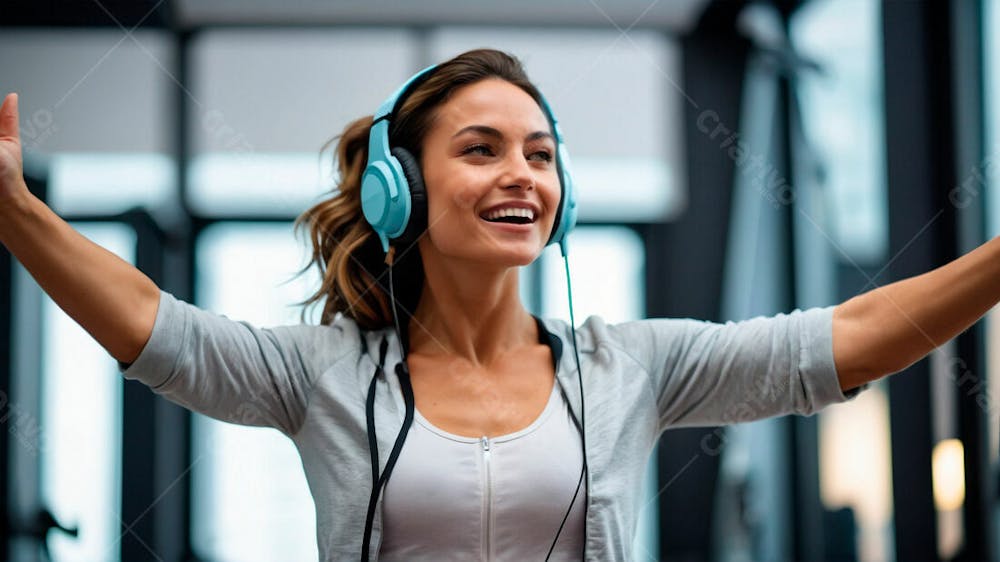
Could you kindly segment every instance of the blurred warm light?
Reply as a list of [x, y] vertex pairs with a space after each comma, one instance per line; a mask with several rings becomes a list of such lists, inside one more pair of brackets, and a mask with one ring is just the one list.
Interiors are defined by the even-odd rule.
[[857, 523], [858, 559], [864, 562], [882, 562], [892, 557], [892, 493], [888, 401], [883, 383], [878, 383], [852, 401], [829, 408], [820, 414], [820, 480], [822, 501], [829, 510], [849, 506], [854, 512]]
[[964, 454], [962, 442], [957, 439], [947, 439], [938, 443], [934, 448], [932, 456], [934, 498], [936, 507], [940, 511], [950, 511], [959, 509], [963, 505], [965, 495], [964, 478]]

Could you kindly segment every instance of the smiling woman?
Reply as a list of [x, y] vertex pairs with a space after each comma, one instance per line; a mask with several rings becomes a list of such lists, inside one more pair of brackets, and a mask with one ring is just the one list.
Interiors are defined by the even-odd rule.
[[[338, 195], [305, 213], [300, 221], [310, 221], [315, 249], [317, 233], [325, 232], [320, 220], [323, 208], [343, 206], [346, 186], [355, 189], [367, 221], [373, 226], [389, 263], [400, 248], [402, 256], [416, 244], [419, 267], [402, 268], [417, 279], [404, 279], [403, 286], [422, 287], [413, 313], [393, 298], [391, 314], [382, 317], [378, 326], [395, 325], [405, 372], [400, 374], [400, 383], [407, 388], [411, 374], [415, 401], [404, 391], [407, 410], [416, 409], [428, 423], [468, 438], [513, 434], [533, 424], [557, 390], [551, 354], [542, 335], [547, 332], [520, 302], [518, 267], [532, 264], [548, 243], [561, 242], [575, 220], [575, 200], [567, 168], [559, 165], [566, 155], [551, 109], [527, 78], [517, 59], [493, 50], [471, 51], [437, 67], [427, 68], [405, 84], [383, 105], [361, 133], [369, 136], [367, 165], [359, 183], [343, 181]], [[542, 531], [520, 554], [537, 559], [546, 543], [541, 534], [554, 534], [549, 553], [572, 558], [583, 546], [583, 504], [575, 500], [583, 483], [585, 452], [568, 453], [569, 464], [556, 469], [560, 475], [580, 472], [574, 489], [572, 478], [558, 478], [562, 487], [569, 486], [569, 510], [555, 496], [543, 520], [564, 521], [575, 507], [569, 537], [556, 547], [562, 523], [555, 532]], [[399, 523], [412, 520], [399, 515], [417, 510], [399, 499], [412, 492], [386, 490], [396, 514], [386, 532], [382, 554], [391, 558], [442, 557], [446, 552], [478, 552], [478, 547], [423, 545], [412, 527]], [[384, 480], [389, 480], [397, 452], [372, 490], [362, 547], [365, 559], [378, 517], [375, 511]], [[405, 473], [421, 470], [421, 461], [406, 450], [399, 460]], [[570, 436], [559, 441], [586, 450], [569, 423], [558, 426]], [[366, 147], [347, 138], [359, 132], [349, 125], [340, 146]], [[508, 526], [505, 531], [514, 537], [539, 527]], [[410, 432], [408, 415], [396, 443], [402, 443]], [[438, 483], [440, 494], [455, 494], [459, 489]], [[376, 440], [375, 424], [369, 423], [369, 440]], [[374, 385], [368, 390], [369, 411], [374, 400]], [[400, 329], [396, 315], [410, 316]], [[314, 252], [314, 260], [321, 265], [323, 256]], [[505, 500], [520, 504], [517, 494]], [[340, 161], [360, 162], [362, 159], [347, 157]], [[379, 474], [377, 463], [373, 460], [373, 474]], [[391, 267], [390, 292], [394, 294]]]
[[570, 305], [570, 322], [531, 315], [520, 301], [518, 269], [535, 261], [547, 245], [558, 243], [566, 256], [566, 237], [575, 224], [575, 199], [563, 138], [552, 111], [513, 56], [484, 48], [465, 53], [414, 75], [372, 115], [350, 123], [336, 145], [339, 183], [329, 198], [303, 213], [297, 224], [307, 229], [323, 284], [308, 301], [323, 304], [322, 324], [258, 328], [180, 302], [132, 266], [83, 237], [28, 191], [23, 179], [16, 96], [8, 96], [0, 110], [0, 239], [59, 305], [120, 361], [124, 376], [187, 408], [229, 423], [277, 428], [294, 442], [314, 500], [318, 550], [322, 559], [441, 560], [499, 559], [628, 560], [641, 506], [641, 478], [660, 435], [668, 428], [738, 423], [791, 413], [807, 415], [852, 397], [870, 381], [902, 369], [974, 322], [1000, 299], [1000, 243], [997, 239], [936, 270], [865, 293], [838, 305], [720, 324], [687, 319], [646, 319], [612, 324], [592, 315], [577, 330]]

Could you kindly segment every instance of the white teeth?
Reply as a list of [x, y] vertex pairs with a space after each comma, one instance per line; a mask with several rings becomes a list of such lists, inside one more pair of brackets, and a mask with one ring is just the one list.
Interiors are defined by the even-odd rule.
[[530, 220], [534, 221], [534, 213], [531, 209], [519, 208], [501, 208], [503, 209], [498, 209], [485, 214], [484, 217], [488, 220], [495, 220], [499, 218], [511, 216], [516, 216], [528, 218]]

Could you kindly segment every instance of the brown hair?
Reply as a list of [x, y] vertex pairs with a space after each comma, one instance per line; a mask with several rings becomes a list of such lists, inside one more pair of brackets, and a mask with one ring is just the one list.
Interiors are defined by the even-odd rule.
[[[394, 323], [389, 305], [387, 266], [378, 237], [362, 214], [360, 193], [361, 179], [368, 160], [368, 140], [373, 118], [369, 115], [351, 122], [338, 137], [334, 154], [339, 180], [331, 197], [313, 206], [295, 220], [296, 231], [307, 229], [312, 248], [311, 258], [303, 272], [315, 265], [323, 278], [320, 287], [301, 304], [313, 305], [323, 301], [322, 325], [331, 323], [338, 312], [356, 321], [362, 329], [380, 329]], [[541, 95], [528, 78], [519, 60], [507, 53], [490, 49], [478, 49], [463, 53], [437, 66], [430, 75], [407, 93], [392, 122], [389, 135], [390, 145], [405, 147], [421, 162], [423, 141], [433, 123], [436, 109], [461, 87], [489, 78], [499, 78], [520, 87], [541, 105]], [[396, 300], [402, 311], [411, 314], [415, 311], [423, 287], [424, 275], [419, 252], [406, 247], [396, 249], [393, 273]]]

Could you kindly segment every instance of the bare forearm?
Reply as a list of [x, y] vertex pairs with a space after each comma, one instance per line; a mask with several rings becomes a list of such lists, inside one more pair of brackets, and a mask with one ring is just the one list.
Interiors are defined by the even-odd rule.
[[834, 355], [842, 388], [849, 389], [869, 381], [903, 369], [971, 326], [1000, 300], [1000, 236], [956, 260], [924, 274], [880, 287], [846, 301], [835, 308], [833, 339]]
[[159, 301], [159, 289], [147, 276], [112, 253], [92, 242], [77, 232], [39, 200], [29, 194], [4, 201], [0, 208], [0, 241], [30, 273], [47, 294], [70, 316], [95, 338], [112, 356], [121, 361], [130, 362], [139, 354], [151, 333]]

